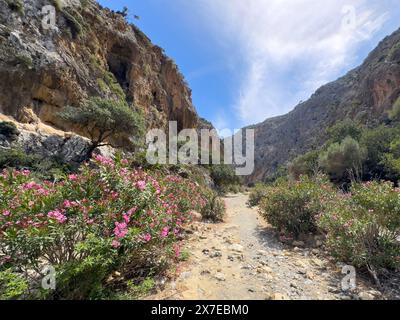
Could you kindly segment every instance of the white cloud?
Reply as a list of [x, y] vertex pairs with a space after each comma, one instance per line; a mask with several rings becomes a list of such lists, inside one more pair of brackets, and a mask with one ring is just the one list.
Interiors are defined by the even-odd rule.
[[343, 70], [351, 66], [357, 48], [383, 26], [387, 16], [380, 1], [366, 0], [327, 0], [321, 1], [307, 0], [193, 0], [194, 9], [203, 14], [219, 41], [239, 53], [240, 61], [245, 67], [234, 107], [238, 113], [238, 117], [243, 125], [262, 121], [267, 117], [285, 113], [298, 103], [300, 99], [304, 99], [321, 85], [340, 75]]

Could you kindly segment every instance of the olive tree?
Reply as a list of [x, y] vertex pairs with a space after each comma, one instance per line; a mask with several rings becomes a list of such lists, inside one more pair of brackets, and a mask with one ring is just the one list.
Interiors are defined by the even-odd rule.
[[84, 102], [81, 106], [77, 107], [68, 106], [60, 114], [62, 119], [83, 129], [85, 133], [91, 140], [91, 146], [88, 151], [88, 157], [91, 158], [94, 150], [99, 147], [109, 145], [110, 138], [115, 138], [123, 134], [133, 135], [138, 136], [143, 133], [143, 119], [141, 115], [133, 110], [123, 101], [119, 101], [104, 99], [98, 97], [94, 97]]
[[319, 158], [319, 164], [322, 169], [331, 176], [332, 179], [336, 181], [344, 181], [348, 179], [360, 179], [362, 174], [362, 167], [366, 154], [365, 150], [361, 147], [357, 141], [350, 137], [347, 137], [340, 143], [331, 144], [326, 151], [321, 154]]

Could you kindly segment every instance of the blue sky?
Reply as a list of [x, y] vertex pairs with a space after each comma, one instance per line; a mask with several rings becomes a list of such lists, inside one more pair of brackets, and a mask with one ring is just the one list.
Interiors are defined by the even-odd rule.
[[193, 91], [193, 101], [199, 114], [212, 122], [219, 129], [234, 129], [260, 122], [269, 117], [285, 114], [294, 108], [300, 100], [305, 100], [322, 85], [337, 78], [362, 62], [370, 51], [385, 37], [400, 27], [400, 12], [397, 0], [186, 0], [99, 0], [101, 4], [113, 9], [129, 8], [131, 15], [140, 15], [140, 20], [131, 20], [147, 34], [153, 43], [163, 47], [168, 55], [175, 60]]

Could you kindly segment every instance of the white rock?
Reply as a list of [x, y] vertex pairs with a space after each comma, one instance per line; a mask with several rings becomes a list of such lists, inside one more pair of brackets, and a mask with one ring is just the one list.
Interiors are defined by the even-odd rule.
[[225, 275], [223, 273], [217, 272], [219, 273], [216, 273], [214, 277], [215, 277], [216, 280], [221, 281], [221, 282], [226, 280]]
[[244, 247], [238, 244], [233, 244], [230, 248], [231, 251], [235, 252], [242, 253], [244, 249]]

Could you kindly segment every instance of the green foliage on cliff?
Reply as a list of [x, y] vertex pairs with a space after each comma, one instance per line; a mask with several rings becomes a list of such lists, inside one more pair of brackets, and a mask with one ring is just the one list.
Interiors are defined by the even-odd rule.
[[8, 5], [11, 10], [19, 13], [20, 14], [24, 14], [24, 5], [22, 0], [6, 0], [7, 5]]
[[394, 121], [396, 121], [400, 120], [400, 96], [395, 102], [393, 105], [392, 111], [391, 109], [389, 112], [389, 118]]
[[3, 121], [1, 122], [0, 123], [0, 135], [2, 135], [6, 137], [7, 138], [12, 138], [19, 134], [19, 132], [15, 124], [11, 122]]
[[77, 108], [70, 106], [66, 107], [64, 111], [60, 113], [61, 118], [70, 123], [79, 126], [86, 132], [87, 136], [91, 139], [92, 145], [88, 155], [90, 157], [95, 149], [102, 146], [109, 145], [110, 139], [117, 139], [123, 136], [134, 137], [142, 136], [144, 129], [144, 121], [141, 113], [136, 112], [123, 101], [119, 101], [104, 99], [96, 97], [90, 99]]

